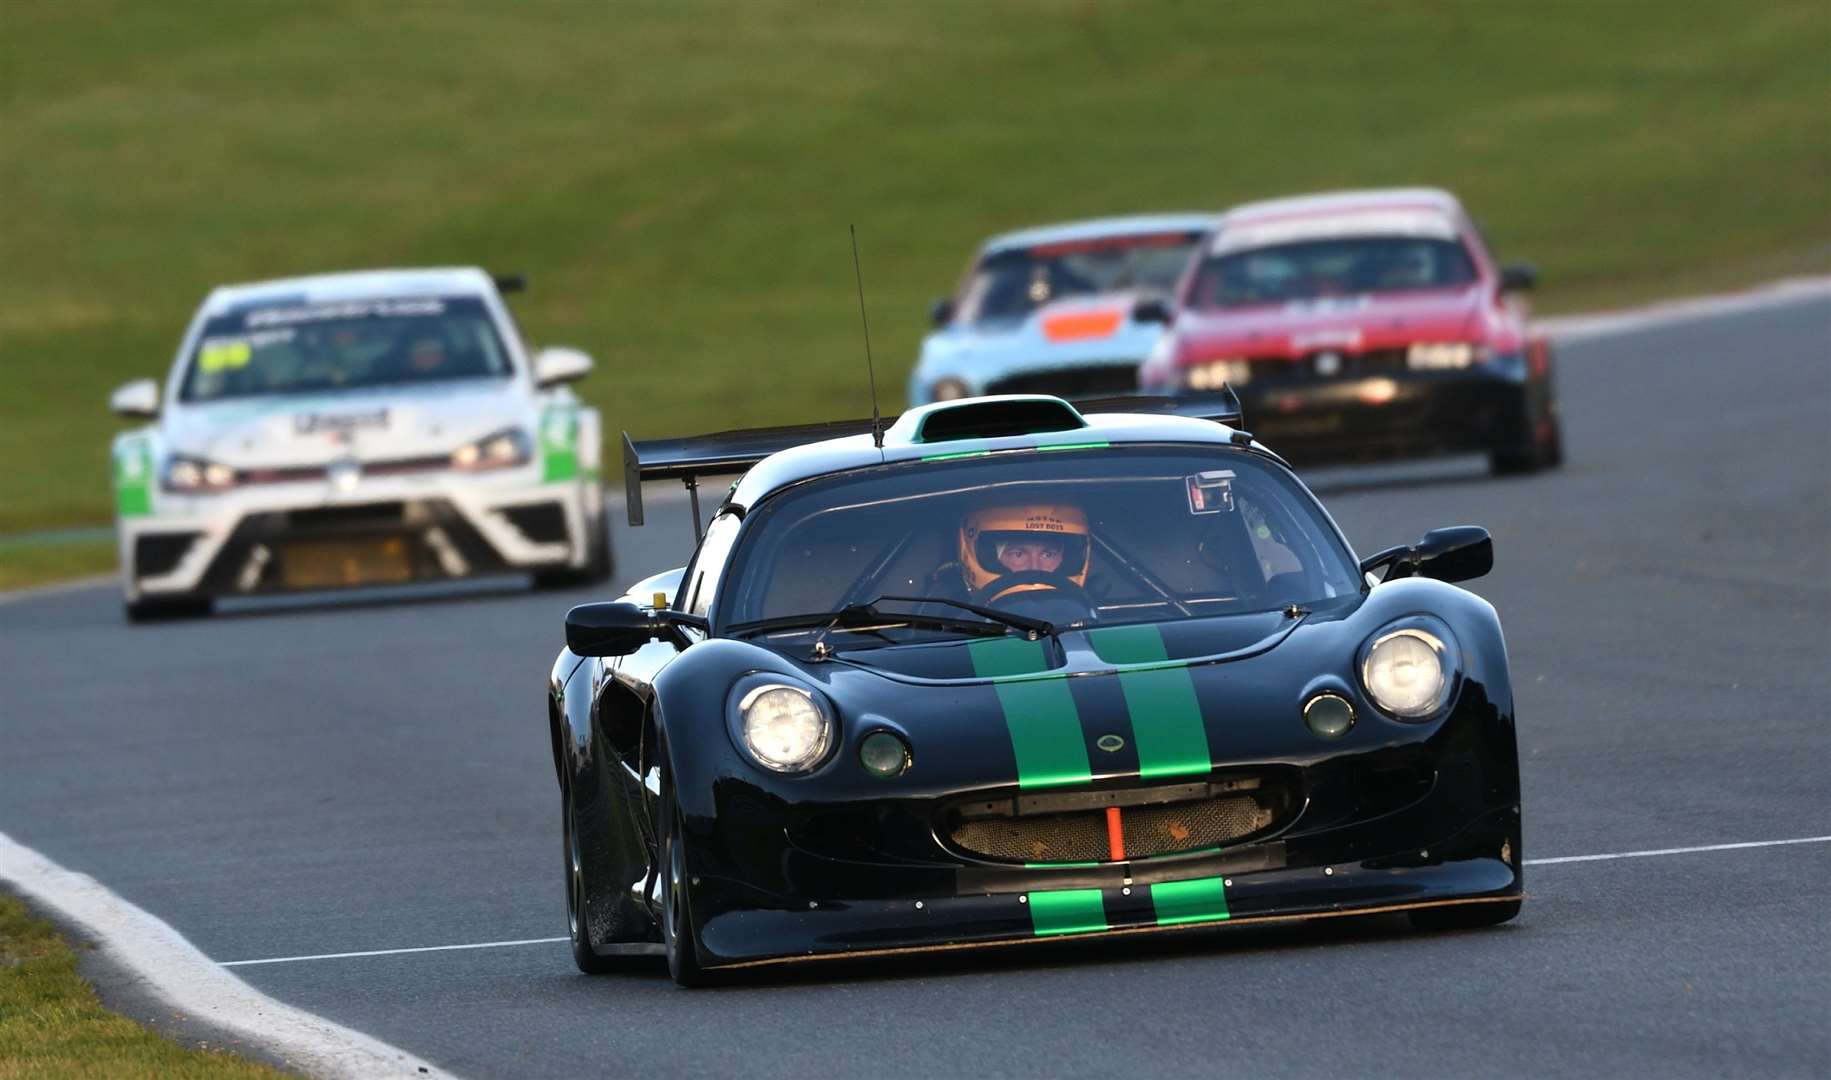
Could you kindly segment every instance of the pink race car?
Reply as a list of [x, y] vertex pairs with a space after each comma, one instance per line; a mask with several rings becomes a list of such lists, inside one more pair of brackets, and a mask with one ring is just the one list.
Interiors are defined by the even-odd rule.
[[1293, 461], [1313, 462], [1485, 451], [1496, 473], [1528, 472], [1561, 464], [1562, 450], [1550, 344], [1530, 331], [1518, 295], [1537, 281], [1530, 265], [1497, 265], [1474, 222], [1451, 194], [1435, 189], [1388, 189], [1297, 197], [1247, 204], [1231, 209], [1180, 281], [1174, 301], [1141, 300], [1134, 319], [1164, 321], [1170, 328], [1139, 372], [1146, 393], [1200, 393], [1230, 385], [1239, 396], [1250, 429]]

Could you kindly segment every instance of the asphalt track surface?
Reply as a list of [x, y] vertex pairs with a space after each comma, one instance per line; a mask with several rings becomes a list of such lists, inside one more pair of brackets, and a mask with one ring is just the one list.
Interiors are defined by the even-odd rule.
[[[1825, 1075], [1831, 1072], [1831, 920], [1826, 913], [1831, 843], [1533, 866], [1523, 916], [1496, 930], [1423, 935], [1390, 917], [806, 969], [715, 991], [678, 991], [652, 961], [614, 978], [579, 976], [561, 942], [236, 967], [261, 991], [476, 1076], [679, 1075], [816, 1076]], [[565, 607], [593, 595], [491, 590], [435, 599], [272, 607], [150, 629], [124, 625], [113, 588], [94, 587], [0, 602], [0, 829], [167, 920], [218, 961], [561, 937], [560, 824], [540, 697]], [[1528, 859], [1831, 834], [1831, 573], [1831, 303], [1816, 301], [1569, 344], [1559, 373], [1570, 465], [1552, 474], [1499, 481], [1473, 459], [1312, 474], [1313, 483], [1363, 554], [1444, 524], [1484, 523], [1495, 535], [1497, 570], [1473, 586], [1502, 612], [1517, 685]], [[626, 576], [679, 563], [687, 548], [684, 511], [615, 537]]]

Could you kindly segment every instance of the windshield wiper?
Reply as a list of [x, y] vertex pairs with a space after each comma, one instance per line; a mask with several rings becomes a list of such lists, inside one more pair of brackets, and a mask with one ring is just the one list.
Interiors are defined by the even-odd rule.
[[932, 603], [961, 609], [1006, 626], [1027, 632], [1033, 641], [1040, 636], [1055, 636], [1057, 632], [1053, 624], [1046, 621], [1003, 611], [962, 601], [938, 597], [916, 597], [892, 595], [881, 595], [860, 606], [868, 610], [875, 610], [874, 605], [881, 601], [893, 601], [915, 603]]
[[987, 635], [1002, 635], [1009, 632], [1008, 624], [903, 613], [889, 613], [877, 611], [868, 604], [853, 604], [834, 612], [795, 614], [736, 624], [728, 629], [730, 634], [747, 636], [778, 631], [817, 628], [821, 632], [815, 644], [821, 644], [826, 634], [835, 629], [845, 629], [868, 633], [879, 633], [878, 626], [903, 626]]

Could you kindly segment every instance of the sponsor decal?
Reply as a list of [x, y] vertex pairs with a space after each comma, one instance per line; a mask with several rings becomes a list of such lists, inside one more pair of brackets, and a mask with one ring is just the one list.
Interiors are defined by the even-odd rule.
[[145, 439], [131, 439], [118, 444], [114, 453], [113, 472], [117, 512], [123, 518], [149, 515], [152, 511], [152, 492], [153, 466], [150, 442]]
[[1125, 739], [1117, 734], [1109, 733], [1099, 737], [1096, 741], [1097, 748], [1108, 753], [1117, 753], [1125, 747]]
[[[1327, 329], [1291, 334], [1290, 347], [1293, 352], [1302, 353], [1323, 349], [1359, 350], [1363, 339], [1363, 332], [1357, 327]], [[1306, 306], [1309, 313], [1319, 313], [1324, 310], [1341, 310], [1345, 302], [1325, 298], [1313, 301], [1294, 301], [1286, 307]], [[1335, 304], [1335, 307], [1326, 309], [1320, 305]]]
[[579, 471], [576, 438], [578, 425], [576, 408], [568, 407], [553, 407], [544, 412], [539, 428], [539, 434], [543, 464], [543, 483], [575, 479]]
[[372, 428], [387, 428], [390, 422], [389, 410], [385, 407], [368, 412], [354, 413], [302, 413], [294, 415], [293, 426], [296, 434], [303, 436], [325, 434], [333, 436], [347, 436], [355, 431]]
[[1042, 328], [1045, 338], [1051, 342], [1065, 342], [1103, 338], [1110, 336], [1120, 328], [1125, 316], [1123, 309], [1106, 309], [1102, 310], [1053, 314], [1043, 317]]
[[354, 301], [281, 308], [277, 307], [249, 311], [243, 322], [248, 329], [283, 326], [328, 320], [379, 317], [418, 317], [439, 315], [445, 313], [445, 302], [437, 298], [415, 298]]

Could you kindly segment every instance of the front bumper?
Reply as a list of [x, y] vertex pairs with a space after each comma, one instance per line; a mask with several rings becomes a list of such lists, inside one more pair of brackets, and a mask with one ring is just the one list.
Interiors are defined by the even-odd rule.
[[[1078, 936], [1154, 932], [1189, 926], [1393, 911], [1454, 904], [1506, 902], [1523, 896], [1518, 770], [1511, 720], [1474, 707], [1451, 715], [1427, 741], [1340, 754], [1302, 767], [1302, 809], [1280, 830], [1255, 842], [1165, 857], [1053, 866], [983, 863], [947, 853], [937, 835], [932, 802], [859, 807], [856, 851], [839, 856], [798, 843], [795, 817], [739, 790], [720, 797], [719, 820], [741, 822], [689, 843], [693, 914], [708, 965], [746, 966], [848, 954], [946, 950]], [[918, 822], [929, 822], [928, 858], [916, 858]], [[1237, 761], [1217, 768], [1217, 773], [1255, 768]], [[766, 844], [770, 835], [790, 838], [786, 848]], [[1404, 772], [1417, 781], [1371, 780]]]
[[1529, 388], [1522, 375], [1509, 367], [1484, 368], [1465, 371], [1420, 373], [1406, 372], [1332, 380], [1267, 382], [1256, 381], [1233, 386], [1241, 401], [1245, 427], [1265, 444], [1296, 464], [1472, 452], [1524, 452], [1533, 447]]
[[166, 596], [233, 596], [460, 578], [494, 573], [582, 567], [589, 556], [591, 515], [602, 512], [590, 484], [575, 479], [543, 484], [537, 469], [516, 469], [497, 474], [366, 477], [352, 490], [342, 491], [320, 482], [262, 484], [211, 495], [177, 496], [161, 492], [151, 514], [119, 518], [118, 537], [125, 595], [129, 601]]

